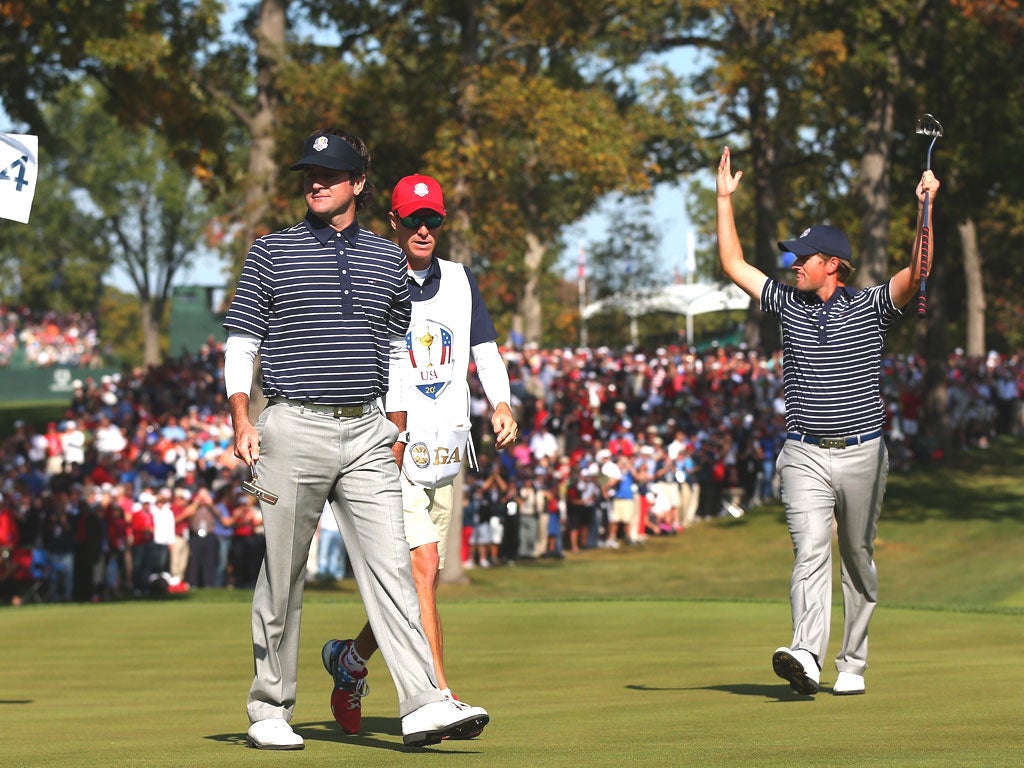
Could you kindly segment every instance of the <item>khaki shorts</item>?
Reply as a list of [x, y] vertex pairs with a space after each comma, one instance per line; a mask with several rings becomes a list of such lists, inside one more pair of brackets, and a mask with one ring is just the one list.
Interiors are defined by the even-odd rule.
[[438, 543], [439, 567], [443, 569], [446, 557], [448, 539], [453, 513], [454, 485], [431, 489], [412, 483], [402, 472], [401, 479], [402, 483], [405, 530], [405, 536], [411, 550], [430, 543]]
[[632, 499], [613, 499], [610, 522], [615, 523], [631, 523], [635, 510], [636, 500]]

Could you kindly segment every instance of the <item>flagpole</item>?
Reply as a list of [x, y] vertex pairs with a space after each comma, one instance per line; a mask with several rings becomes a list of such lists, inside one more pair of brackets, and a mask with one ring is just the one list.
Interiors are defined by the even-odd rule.
[[[696, 241], [694, 229], [687, 230], [687, 242], [686, 265], [685, 269], [686, 275], [686, 281], [689, 286], [695, 284], [696, 262]], [[686, 316], [686, 336], [687, 346], [692, 346], [694, 337], [693, 316], [688, 310]]]
[[687, 283], [692, 285], [695, 281], [696, 263], [695, 250], [696, 248], [694, 231], [692, 229], [687, 231], [687, 252], [686, 263]]
[[581, 241], [578, 248], [578, 291], [579, 319], [580, 324], [579, 337], [580, 347], [584, 349], [587, 345], [587, 336], [586, 321], [584, 315], [586, 300], [585, 254], [583, 246]]

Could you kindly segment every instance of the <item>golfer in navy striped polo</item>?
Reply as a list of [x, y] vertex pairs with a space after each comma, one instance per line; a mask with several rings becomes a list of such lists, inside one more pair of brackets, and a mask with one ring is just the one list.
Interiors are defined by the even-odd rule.
[[[396, 686], [405, 745], [420, 746], [483, 727], [488, 717], [480, 708], [454, 705], [438, 688], [430, 648], [422, 627], [404, 525], [399, 469], [405, 446], [396, 439], [406, 428], [406, 411], [384, 414], [380, 404], [388, 389], [390, 359], [404, 354], [411, 309], [405, 256], [398, 246], [360, 226], [355, 215], [373, 196], [367, 176], [371, 156], [363, 140], [339, 130], [316, 131], [305, 141], [302, 157], [291, 169], [301, 171], [307, 214], [301, 223], [258, 239], [250, 248], [226, 320], [225, 383], [233, 421], [235, 454], [252, 468], [266, 536], [266, 554], [253, 595], [252, 630], [255, 672], [248, 698], [249, 744], [260, 749], [302, 749], [304, 739], [289, 726], [296, 702], [300, 620], [307, 556], [325, 501], [329, 499], [344, 539], [369, 621]], [[262, 361], [263, 393], [269, 403], [253, 425], [248, 412], [256, 353]]]
[[732, 173], [729, 147], [724, 148], [717, 174], [719, 260], [726, 275], [781, 323], [787, 440], [776, 462], [795, 556], [791, 582], [792, 642], [773, 653], [773, 669], [799, 693], [809, 695], [819, 691], [821, 666], [828, 647], [832, 598], [831, 536], [834, 523], [838, 533], [844, 604], [844, 633], [835, 662], [838, 674], [832, 690], [835, 695], [864, 694], [868, 649], [868, 626], [877, 602], [877, 575], [873, 558], [874, 541], [887, 479], [888, 457], [882, 434], [884, 407], [880, 391], [881, 359], [885, 335], [917, 292], [921, 253], [920, 216], [927, 193], [933, 200], [940, 184], [930, 171], [925, 171], [915, 190], [919, 201], [918, 233], [908, 267], [899, 270], [887, 283], [858, 291], [846, 285], [853, 268], [850, 244], [841, 230], [820, 224], [807, 229], [796, 239], [778, 243], [780, 250], [794, 254], [795, 287], [770, 278], [744, 259], [731, 204], [743, 172]]

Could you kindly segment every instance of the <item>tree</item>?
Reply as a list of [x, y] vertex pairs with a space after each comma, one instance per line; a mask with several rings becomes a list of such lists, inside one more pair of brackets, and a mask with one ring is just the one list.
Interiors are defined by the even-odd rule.
[[[653, 182], [710, 168], [726, 140], [750, 177], [751, 205], [739, 211], [752, 260], [769, 274], [777, 268], [775, 241], [819, 220], [835, 223], [860, 240], [861, 280], [871, 282], [908, 254], [915, 210], [903, 192], [920, 172], [922, 145], [911, 129], [921, 111], [938, 113], [948, 130], [937, 155], [944, 188], [936, 213], [937, 257], [930, 285], [936, 299], [949, 284], [960, 246], [970, 298], [957, 288], [935, 302], [925, 324], [937, 366], [965, 314], [970, 348], [1017, 344], [1023, 336], [1010, 287], [1024, 272], [1014, 255], [1022, 241], [1021, 183], [1004, 168], [1021, 141], [1022, 25], [1017, 0], [898, 0], [879, 7], [818, 0], [679, 3], [672, 0], [572, 0], [562, 3], [465, 0], [265, 0], [250, 2], [242, 20], [243, 37], [220, 36], [222, 4], [211, 0], [139, 0], [98, 4], [24, 0], [0, 5], [1, 98], [8, 112], [44, 138], [44, 152], [69, 135], [62, 121], [54, 131], [41, 109], [66, 81], [91, 73], [101, 82], [108, 111], [124, 125], [159, 130], [174, 161], [206, 191], [237, 263], [254, 235], [293, 221], [303, 212], [287, 163], [311, 128], [336, 122], [367, 138], [376, 155], [372, 178], [386, 191], [397, 177], [416, 170], [444, 180], [451, 210], [447, 243], [450, 257], [482, 266], [481, 282], [500, 328], [518, 325], [531, 339], [548, 338], [552, 328], [542, 311], [558, 294], [550, 275], [565, 227], [613, 191], [643, 193]], [[647, 54], [682, 47], [704, 51], [707, 65], [686, 82], [638, 66]], [[749, 319], [746, 338], [772, 348], [777, 325], [755, 313]], [[920, 345], [915, 324], [907, 323], [892, 335], [897, 344]], [[385, 205], [360, 214], [365, 223], [383, 232]], [[36, 271], [21, 283], [41, 298], [47, 284]], [[55, 294], [70, 304], [93, 301], [64, 291]], [[62, 273], [71, 274], [71, 258], [63, 256]]]
[[0, 3], [0, 67], [4, 74], [0, 82], [0, 100], [5, 110], [15, 121], [26, 124], [48, 144], [52, 132], [41, 113], [41, 106], [51, 100], [73, 79], [98, 62], [88, 54], [91, 42], [108, 34], [117, 27], [119, 14], [110, 4], [83, 4], [66, 0], [23, 0]]
[[52, 102], [65, 86], [85, 76], [104, 84], [108, 109], [119, 117], [149, 125], [154, 113], [165, 116], [166, 140], [180, 150], [191, 148], [191, 159], [199, 155], [198, 144], [218, 132], [216, 114], [185, 108], [196, 103], [189, 95], [195, 82], [181, 75], [189, 71], [186, 63], [196, 61], [198, 51], [220, 38], [219, 16], [224, 4], [218, 0], [122, 0], [118, 2], [84, 3], [73, 0], [22, 0], [0, 4], [0, 65], [5, 76], [0, 81], [0, 101], [13, 120], [26, 124], [47, 146], [62, 139], [64, 125], [48, 123], [41, 106]]
[[201, 84], [205, 109], [213, 113], [225, 111], [235, 118], [236, 130], [227, 133], [236, 140], [238, 148], [234, 164], [222, 160], [209, 169], [211, 184], [217, 169], [226, 183], [214, 184], [223, 201], [233, 180], [240, 183], [244, 191], [239, 204], [224, 206], [223, 228], [235, 234], [226, 244], [234, 249], [235, 261], [239, 266], [249, 243], [269, 231], [267, 225], [268, 213], [281, 194], [277, 183], [281, 172], [278, 160], [278, 136], [277, 123], [282, 107], [280, 87], [281, 73], [288, 60], [287, 36], [289, 0], [261, 0], [242, 21], [252, 43], [251, 52], [238, 45], [224, 46], [199, 66], [193, 68], [192, 77]]
[[[541, 299], [558, 250], [561, 231], [612, 190], [640, 191], [667, 170], [660, 165], [675, 149], [685, 128], [647, 110], [624, 72], [645, 50], [632, 22], [657, 23], [648, 6], [633, 2], [493, 3], [441, 0], [414, 7], [392, 2], [303, 2], [316, 21], [341, 29], [339, 50], [298, 49], [301, 63], [287, 91], [295, 96], [290, 114], [325, 114], [344, 125], [357, 123], [377, 155], [375, 178], [395, 179], [414, 170], [435, 174], [445, 183], [452, 212], [447, 249], [454, 259], [480, 264], [496, 281], [513, 287], [512, 306], [498, 308], [496, 320], [516, 324], [528, 341], [540, 341], [544, 326]], [[331, 94], [321, 85], [330, 74]]]
[[148, 4], [139, 26], [147, 31], [150, 44], [142, 55], [136, 47], [123, 54], [124, 42], [110, 37], [98, 48], [102, 65], [98, 76], [112, 94], [133, 93], [133, 99], [112, 98], [111, 109], [121, 122], [130, 126], [159, 127], [174, 159], [200, 183], [216, 216], [216, 245], [239, 269], [250, 242], [270, 230], [271, 212], [279, 202], [278, 124], [281, 116], [280, 74], [288, 59], [289, 0], [259, 0], [243, 10], [238, 26], [242, 34], [223, 29], [223, 3], [216, 0], [164, 0]]
[[[104, 251], [110, 264], [123, 270], [134, 288], [139, 301], [140, 322], [144, 341], [143, 363], [156, 364], [161, 361], [160, 338], [174, 279], [193, 257], [209, 219], [200, 185], [169, 156], [168, 143], [153, 129], [126, 129], [104, 107], [104, 94], [98, 85], [86, 83], [68, 89], [47, 118], [55, 122], [57, 113], [63, 115], [67, 133], [78, 138], [75, 152], [52, 159], [57, 173], [73, 187], [64, 205], [75, 208], [93, 222], [94, 247]], [[41, 223], [48, 230], [65, 226], [60, 217]]]
[[33, 310], [55, 310], [68, 313], [83, 312], [97, 314], [103, 292], [102, 278], [112, 263], [103, 241], [100, 222], [77, 205], [74, 185], [50, 162], [52, 158], [44, 154], [30, 224], [26, 224], [0, 219], [0, 303], [24, 305]]
[[[696, 73], [689, 84], [692, 121], [703, 139], [694, 145], [700, 156], [693, 159], [702, 170], [713, 168], [724, 143], [731, 147], [735, 166], [747, 173], [745, 185], [749, 204], [738, 210], [739, 230], [745, 234], [747, 259], [767, 274], [775, 274], [778, 266], [777, 241], [801, 230], [808, 220], [836, 220], [836, 197], [849, 183], [842, 164], [850, 159], [828, 153], [836, 130], [836, 74], [845, 56], [828, 2], [779, 3], [772, 0], [753, 0], [741, 3], [703, 3], [689, 9], [676, 28], [654, 36], [650, 45], [661, 52], [683, 47], [699, 52], [706, 65]], [[776, 350], [780, 342], [777, 321], [763, 314], [754, 302], [750, 308], [744, 334], [745, 342]], [[693, 216], [707, 231], [714, 231], [710, 219], [714, 202], [707, 193], [693, 196], [702, 205]]]
[[[954, 301], [954, 316], [965, 315], [964, 345], [969, 356], [982, 356], [988, 348], [1013, 349], [1004, 335], [1006, 310], [1017, 303], [1015, 285], [1024, 275], [1016, 255], [1023, 244], [1016, 224], [1021, 213], [1024, 184], [1017, 173], [1008, 172], [1007, 162], [1024, 137], [1024, 85], [1016, 75], [1024, 65], [1024, 21], [1018, 4], [1012, 0], [991, 3], [972, 0], [951, 0], [936, 20], [936, 33], [946, 44], [923, 57], [915, 76], [921, 87], [942, 99], [935, 110], [942, 118], [947, 134], [938, 144], [936, 154], [944, 187], [938, 211], [941, 225], [950, 232], [950, 252], [937, 254], [939, 259], [955, 259], [957, 244], [962, 255], [962, 270], [951, 264], [950, 279], [962, 272], [965, 294], [947, 297]], [[995, 333], [986, 332], [987, 320], [994, 320]]]
[[[661, 282], [655, 278], [659, 271], [655, 260], [657, 237], [641, 206], [634, 201], [630, 204], [619, 203], [615, 218], [616, 224], [609, 228], [608, 236], [604, 240], [589, 243], [586, 249], [587, 259], [588, 302], [616, 295], [628, 295], [653, 289]], [[630, 344], [637, 345], [640, 341], [638, 318], [627, 318], [616, 327], [614, 321], [609, 325], [605, 319], [598, 318], [588, 321], [595, 329], [604, 327], [602, 337], [606, 343]], [[614, 204], [607, 204], [611, 210]]]

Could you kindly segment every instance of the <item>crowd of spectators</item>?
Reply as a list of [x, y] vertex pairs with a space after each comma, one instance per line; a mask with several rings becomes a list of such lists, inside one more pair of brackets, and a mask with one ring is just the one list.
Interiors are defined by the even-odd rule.
[[[477, 464], [465, 473], [461, 560], [466, 569], [544, 557], [565, 557], [592, 547], [623, 548], [652, 536], [676, 534], [704, 519], [744, 512], [779, 495], [774, 463], [786, 433], [780, 357], [742, 348], [713, 348], [701, 354], [681, 346], [644, 351], [585, 349], [505, 351], [522, 438], [515, 448], [496, 455], [489, 445], [488, 406], [476, 379], [472, 380]], [[194, 355], [158, 366], [78, 382], [63, 419], [39, 426], [19, 420], [0, 443], [0, 579], [0, 601], [98, 601], [183, 591], [193, 587], [252, 587], [263, 555], [262, 523], [256, 504], [240, 489], [250, 470], [234, 458], [229, 411], [223, 393], [222, 346], [212, 341]], [[948, 365], [948, 415], [958, 448], [984, 448], [997, 433], [1018, 434], [1024, 369], [1019, 360], [992, 354], [979, 360], [953, 354]], [[889, 416], [885, 431], [895, 472], [938, 457], [938, 447], [920, 423], [922, 360], [895, 354], [884, 361], [882, 389]], [[321, 578], [345, 577], [344, 555], [330, 530], [331, 567], [321, 564]], [[319, 569], [315, 546], [308, 564], [311, 579]]]
[[[462, 555], [464, 567], [487, 566], [535, 557], [563, 557], [566, 551], [642, 542], [647, 536], [677, 533], [700, 520], [724, 515], [741, 516], [745, 510], [779, 497], [775, 462], [786, 435], [781, 353], [765, 356], [754, 350], [714, 348], [700, 354], [685, 348], [666, 347], [650, 353], [599, 349], [529, 351], [507, 354], [521, 424], [529, 440], [493, 461], [484, 452], [479, 469], [468, 473], [468, 501], [464, 522]], [[970, 360], [958, 350], [949, 358], [947, 372], [948, 421], [954, 450], [986, 448], [995, 434], [1020, 434], [1024, 370], [1018, 358], [993, 354]], [[919, 425], [925, 362], [918, 356], [892, 355], [884, 360], [882, 386], [887, 415], [884, 431], [893, 471], [906, 471], [914, 464], [943, 458], [936, 436]], [[478, 391], [473, 402], [481, 416], [486, 405]]]
[[28, 367], [50, 367], [58, 365], [91, 368], [102, 367], [103, 363], [95, 319], [87, 313], [34, 312], [22, 307], [11, 307], [0, 305], [0, 369], [16, 364]]

